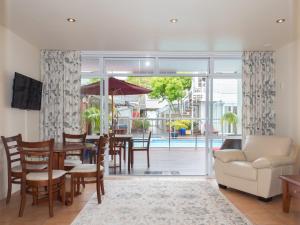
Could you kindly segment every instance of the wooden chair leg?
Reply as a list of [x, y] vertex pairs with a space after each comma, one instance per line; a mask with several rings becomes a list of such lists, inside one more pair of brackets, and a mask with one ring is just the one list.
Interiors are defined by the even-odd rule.
[[123, 144], [124, 146], [123, 151], [124, 149], [123, 154], [123, 160], [126, 161], [126, 142], [125, 140]]
[[123, 149], [120, 149], [119, 160], [119, 171], [120, 175], [121, 173], [122, 167], [121, 169], [122, 163], [122, 158], [121, 160], [122, 151], [121, 150]]
[[38, 192], [37, 191], [37, 187], [33, 186], [35, 187], [32, 187], [32, 196], [33, 200], [32, 205], [37, 205], [37, 198]]
[[134, 160], [134, 151], [131, 151], [131, 168], [133, 168]]
[[49, 216], [52, 217], [53, 217], [53, 198], [52, 185], [48, 185], [48, 198], [49, 212]]
[[76, 189], [76, 194], [79, 194], [80, 192], [80, 178], [77, 178], [76, 181], [77, 185], [76, 183], [77, 191]]
[[70, 197], [70, 201], [71, 203], [69, 204], [73, 204], [74, 196], [75, 181], [73, 175], [71, 175], [70, 188], [71, 188]]
[[147, 150], [147, 163], [148, 169], [150, 167], [150, 163], [149, 154], [149, 150]]
[[85, 182], [83, 177], [82, 176], [81, 181], [83, 188], [85, 188]]
[[103, 177], [102, 175], [100, 182], [102, 195], [105, 195], [104, 182]]
[[7, 191], [6, 204], [8, 204], [9, 203], [11, 198], [12, 186], [11, 176], [12, 175], [8, 174], [8, 187]]
[[114, 155], [114, 173], [116, 176], [116, 155]]
[[21, 200], [19, 212], [19, 217], [22, 217], [23, 215], [24, 210], [26, 202], [26, 185], [27, 184], [23, 183], [21, 185]]
[[98, 204], [101, 204], [101, 195], [100, 184], [100, 180], [101, 179], [97, 178], [96, 185], [97, 192], [97, 196]]
[[60, 191], [61, 200], [63, 205], [64, 205], [66, 201], [65, 194], [65, 175], [62, 179], [62, 181]]

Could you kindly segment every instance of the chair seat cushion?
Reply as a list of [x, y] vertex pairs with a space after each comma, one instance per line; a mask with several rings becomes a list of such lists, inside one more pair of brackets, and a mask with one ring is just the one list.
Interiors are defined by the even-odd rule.
[[[29, 164], [31, 165], [27, 165], [27, 169], [44, 169], [48, 166], [44, 165], [35, 165]], [[12, 167], [12, 172], [19, 173], [23, 172], [22, 171], [22, 167], [21, 165], [17, 165], [17, 166]]]
[[233, 162], [226, 163], [226, 165], [224, 167], [224, 173], [231, 176], [249, 180], [257, 180], [257, 169], [253, 168], [251, 162], [243, 161], [231, 161]]
[[[97, 165], [95, 164], [83, 164], [79, 165], [70, 170], [69, 173], [84, 173], [97, 172]], [[103, 171], [104, 169], [101, 165], [100, 167], [100, 171]]]
[[82, 164], [82, 161], [78, 159], [65, 159], [64, 162], [64, 166], [77, 166]]
[[[42, 181], [46, 180], [45, 181], [49, 179], [48, 176], [48, 172], [31, 172], [26, 175], [26, 180], [33, 181]], [[52, 175], [52, 179], [56, 179], [61, 177], [65, 175], [67, 172], [63, 170], [53, 170]]]

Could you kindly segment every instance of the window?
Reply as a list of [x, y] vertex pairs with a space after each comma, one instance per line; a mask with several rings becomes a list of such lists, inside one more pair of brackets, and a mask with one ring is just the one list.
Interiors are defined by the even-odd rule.
[[209, 60], [207, 59], [180, 59], [160, 58], [159, 61], [159, 70], [160, 74], [165, 75], [199, 75], [208, 74], [209, 72]]
[[155, 60], [152, 58], [115, 58], [113, 59], [105, 59], [104, 63], [105, 65], [105, 70], [108, 75], [137, 75], [141, 74], [150, 75], [154, 74], [154, 68]]
[[241, 74], [242, 70], [242, 60], [240, 59], [215, 59], [214, 62], [214, 73], [217, 74]]

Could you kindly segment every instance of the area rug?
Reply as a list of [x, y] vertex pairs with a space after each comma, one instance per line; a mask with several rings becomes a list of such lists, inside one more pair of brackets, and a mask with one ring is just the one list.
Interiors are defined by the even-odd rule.
[[105, 180], [106, 193], [102, 200], [102, 204], [97, 204], [96, 194], [95, 193], [73, 222], [72, 225], [250, 225], [251, 223], [223, 196], [221, 192], [208, 181], [197, 178], [189, 178], [175, 177], [171, 178], [165, 177], [157, 178], [137, 178], [118, 180]]

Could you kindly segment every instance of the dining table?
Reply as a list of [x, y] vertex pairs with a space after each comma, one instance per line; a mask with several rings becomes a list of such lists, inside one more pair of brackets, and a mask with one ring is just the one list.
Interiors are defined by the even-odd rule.
[[83, 150], [81, 151], [88, 150], [94, 150], [96, 146], [94, 144], [90, 143], [69, 143], [65, 144], [61, 143], [56, 143], [54, 144], [53, 153], [53, 169], [65, 170], [64, 169], [64, 163], [66, 152], [70, 151], [74, 151]]
[[[127, 155], [128, 167], [128, 172], [130, 175], [131, 170], [131, 166], [132, 166], [131, 162], [133, 143], [133, 135], [131, 134], [115, 134], [115, 140], [119, 142], [124, 142], [128, 147]], [[87, 135], [86, 138], [87, 141], [90, 142], [94, 142], [98, 140], [99, 140], [100, 135]], [[124, 151], [126, 151], [126, 147], [125, 146]]]

